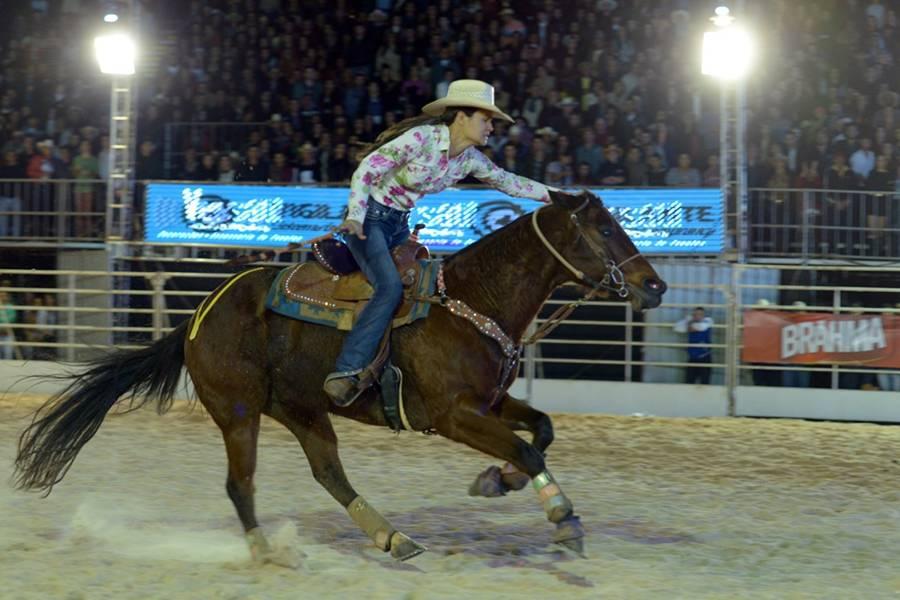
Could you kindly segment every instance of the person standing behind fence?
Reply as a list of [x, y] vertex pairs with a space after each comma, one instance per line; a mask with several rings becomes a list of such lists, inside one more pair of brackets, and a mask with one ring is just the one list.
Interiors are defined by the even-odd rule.
[[674, 330], [679, 333], [687, 333], [689, 346], [687, 350], [689, 366], [686, 370], [686, 383], [692, 383], [709, 384], [711, 372], [711, 348], [713, 320], [705, 315], [705, 310], [701, 307], [696, 307], [691, 314], [686, 316], [674, 325]]
[[94, 207], [95, 182], [100, 176], [98, 159], [92, 154], [91, 145], [87, 140], [80, 143], [79, 155], [73, 160], [73, 174], [78, 183], [75, 184], [75, 210], [77, 214], [75, 220], [75, 233], [77, 237], [89, 237], [95, 230], [99, 230], [99, 223], [97, 228], [92, 227]]
[[15, 336], [11, 326], [16, 320], [16, 312], [13, 306], [8, 292], [4, 291], [0, 291], [0, 359], [11, 360], [15, 358], [15, 350], [13, 344], [15, 341]]

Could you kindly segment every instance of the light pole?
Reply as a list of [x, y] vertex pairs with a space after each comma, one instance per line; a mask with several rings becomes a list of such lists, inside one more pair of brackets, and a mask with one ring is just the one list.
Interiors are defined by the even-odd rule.
[[111, 85], [108, 169], [106, 200], [106, 241], [125, 241], [129, 235], [133, 189], [133, 166], [135, 125], [132, 86], [132, 77], [135, 72], [136, 45], [130, 34], [117, 26], [118, 19], [117, 15], [109, 14], [103, 20], [116, 30], [95, 37], [94, 43], [95, 51], [101, 72], [110, 76]]
[[721, 6], [715, 9], [715, 16], [710, 19], [715, 26], [714, 30], [705, 32], [703, 38], [701, 73], [720, 79], [720, 186], [727, 213], [730, 186], [735, 185], [735, 243], [739, 261], [744, 262], [748, 248], [747, 209], [747, 171], [744, 136], [746, 122], [744, 80], [752, 65], [754, 54], [752, 40], [748, 32], [736, 24], [727, 7]]
[[[130, 240], [134, 185], [134, 146], [136, 131], [136, 114], [134, 87], [135, 62], [137, 51], [134, 39], [115, 13], [109, 13], [104, 17], [105, 31], [94, 39], [95, 52], [101, 72], [110, 77], [111, 86], [107, 183], [105, 208], [106, 216], [105, 231], [106, 257], [110, 273], [127, 269], [129, 265], [123, 260], [129, 253], [128, 241]], [[130, 287], [129, 278], [112, 275], [112, 286], [117, 292], [113, 294], [113, 326], [128, 326], [128, 314], [120, 309], [129, 307], [129, 296], [125, 293]], [[120, 4], [128, 21], [137, 23], [136, 12], [130, 0]], [[114, 333], [113, 343], [128, 342], [127, 333]]]

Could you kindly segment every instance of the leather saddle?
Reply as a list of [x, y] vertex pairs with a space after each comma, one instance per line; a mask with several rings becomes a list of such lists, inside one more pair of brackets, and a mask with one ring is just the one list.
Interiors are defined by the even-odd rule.
[[[348, 331], [375, 290], [360, 270], [347, 246], [341, 242], [331, 239], [313, 245], [313, 255], [316, 262], [302, 263], [292, 267], [283, 281], [283, 291], [288, 299], [337, 311], [352, 316], [352, 320], [343, 319], [336, 327]], [[406, 323], [415, 303], [412, 296], [422, 277], [424, 259], [431, 258], [427, 247], [415, 241], [410, 240], [393, 249], [392, 255], [404, 288], [404, 297], [394, 316], [393, 328]]]

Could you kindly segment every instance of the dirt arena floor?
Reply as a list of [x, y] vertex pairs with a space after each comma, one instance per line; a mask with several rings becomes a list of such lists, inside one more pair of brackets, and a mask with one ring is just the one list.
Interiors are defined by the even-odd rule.
[[[178, 405], [163, 418], [149, 410], [108, 419], [49, 498], [13, 490], [6, 476], [0, 488], [0, 599], [89, 600], [105, 598], [216, 599], [342, 598], [389, 599], [722, 598], [896, 598], [900, 590], [900, 427], [770, 420], [578, 416], [555, 415], [557, 437], [547, 456], [550, 468], [575, 505], [588, 532], [585, 560], [561, 552], [549, 542], [552, 531], [530, 487], [500, 499], [468, 498], [465, 490], [479, 471], [496, 461], [441, 438], [406, 433], [401, 435], [336, 419], [345, 469], [357, 489], [397, 526], [430, 550], [404, 564], [373, 548], [342, 510], [312, 478], [300, 447], [280, 425], [266, 420], [261, 436], [256, 501], [261, 524], [274, 545], [297, 557], [296, 569], [252, 564], [233, 508], [224, 491], [225, 454], [218, 430], [201, 410]], [[0, 465], [10, 476], [16, 440], [39, 398], [18, 396], [0, 399]]]

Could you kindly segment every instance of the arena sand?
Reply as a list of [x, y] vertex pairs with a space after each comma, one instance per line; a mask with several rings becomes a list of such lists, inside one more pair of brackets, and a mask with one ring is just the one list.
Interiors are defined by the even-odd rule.
[[[251, 564], [236, 515], [224, 491], [225, 456], [218, 430], [201, 409], [178, 405], [163, 418], [150, 411], [109, 417], [49, 498], [12, 489], [7, 477], [0, 489], [0, 598], [87, 600], [109, 598], [203, 599], [356, 598], [374, 599], [487, 598], [543, 599], [560, 598], [892, 598], [900, 595], [900, 428], [891, 426], [735, 419], [688, 419], [555, 415], [556, 439], [547, 456], [550, 468], [572, 500], [587, 529], [586, 560], [572, 557], [549, 544], [552, 531], [530, 487], [500, 499], [467, 498], [466, 488], [480, 470], [497, 461], [441, 438], [388, 432], [335, 418], [345, 468], [356, 489], [406, 533], [431, 550], [407, 563], [398, 563], [376, 549], [313, 479], [299, 445], [279, 424], [266, 420], [261, 435], [256, 499], [259, 518], [271, 541], [298, 561], [295, 569]], [[17, 436], [42, 398], [11, 396], [0, 399], [0, 463], [10, 476]]]

